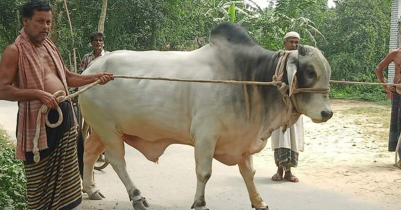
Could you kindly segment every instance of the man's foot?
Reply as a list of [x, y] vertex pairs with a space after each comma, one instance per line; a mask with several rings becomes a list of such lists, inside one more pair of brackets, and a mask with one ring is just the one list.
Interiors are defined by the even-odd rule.
[[401, 159], [397, 162], [396, 166], [401, 169]]
[[281, 181], [283, 178], [282, 174], [277, 173], [273, 175], [271, 179], [273, 181]]
[[295, 176], [291, 174], [286, 174], [284, 177], [284, 179], [288, 180], [286, 181], [295, 182], [299, 182], [299, 179]]

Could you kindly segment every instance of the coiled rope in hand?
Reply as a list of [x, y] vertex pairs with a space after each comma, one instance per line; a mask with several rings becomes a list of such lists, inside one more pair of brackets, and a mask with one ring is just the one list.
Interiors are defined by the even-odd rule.
[[[63, 119], [63, 115], [61, 110], [59, 106], [58, 105], [57, 109], [59, 116], [58, 122], [51, 124], [48, 119], [49, 108], [44, 104], [43, 104], [40, 109], [37, 116], [35, 136], [33, 140], [33, 146], [34, 146], [32, 151], [34, 156], [34, 162], [37, 163], [40, 161], [40, 155], [38, 147], [38, 141], [40, 133], [41, 122], [42, 114], [46, 114], [46, 125], [51, 128], [55, 128], [59, 126], [62, 123]], [[95, 82], [78, 91], [73, 94], [66, 96], [66, 93], [63, 91], [58, 91], [53, 94], [57, 98], [57, 102], [58, 104], [65, 101], [75, 97], [87, 90], [100, 83], [101, 81], [100, 79]]]

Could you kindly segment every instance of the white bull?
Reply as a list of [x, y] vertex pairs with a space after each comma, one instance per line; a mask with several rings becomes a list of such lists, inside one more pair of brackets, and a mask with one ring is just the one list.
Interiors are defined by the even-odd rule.
[[[238, 85], [122, 79], [116, 79], [106, 85], [94, 87], [81, 95], [79, 101], [83, 116], [103, 142], [100, 150], [106, 147], [106, 157], [124, 184], [136, 210], [146, 209], [146, 203], [128, 175], [124, 158], [124, 142], [136, 148], [149, 160], [156, 162], [170, 144], [184, 144], [194, 146], [196, 163], [197, 185], [193, 206], [197, 210], [206, 210], [205, 193], [205, 186], [211, 175], [213, 158], [227, 165], [238, 165], [248, 190], [252, 206], [259, 210], [269, 209], [258, 193], [253, 181], [254, 173], [251, 155], [262, 150], [272, 132], [285, 122], [288, 113], [280, 91], [274, 86]], [[218, 79], [233, 80], [271, 81], [277, 66], [279, 56], [277, 52], [268, 51], [259, 46], [242, 27], [231, 23], [223, 23], [211, 31], [210, 44], [192, 52], [165, 52], [149, 51], [145, 52], [121, 51], [112, 52], [95, 60], [85, 72], [87, 74], [102, 72], [110, 72], [116, 75], [158, 77], [214, 80]], [[306, 46], [300, 46], [299, 50], [290, 53], [286, 66], [287, 71], [283, 80], [288, 84], [287, 74], [290, 79], [291, 87], [316, 89], [329, 87], [330, 66], [319, 50]], [[327, 121], [332, 115], [327, 92], [325, 93], [300, 93], [290, 96], [297, 112], [296, 119], [303, 114], [318, 122]], [[84, 191], [89, 194], [96, 191], [92, 178], [92, 165], [85, 165], [84, 180]]]

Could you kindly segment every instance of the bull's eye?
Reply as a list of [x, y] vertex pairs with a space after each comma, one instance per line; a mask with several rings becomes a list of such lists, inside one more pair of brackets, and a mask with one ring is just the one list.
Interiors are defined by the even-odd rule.
[[309, 68], [306, 72], [307, 77], [310, 78], [316, 78], [317, 76], [316, 77], [316, 72], [314, 70], [310, 69]]

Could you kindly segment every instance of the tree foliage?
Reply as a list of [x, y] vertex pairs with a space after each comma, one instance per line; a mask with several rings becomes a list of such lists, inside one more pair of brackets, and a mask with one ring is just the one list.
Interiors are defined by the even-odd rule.
[[[391, 4], [391, 0], [378, 1], [372, 0], [348, 0], [346, 1], [338, 1], [336, 8], [328, 20], [329, 24], [321, 25], [321, 30], [326, 31], [331, 33], [326, 33], [327, 42], [323, 42], [320, 48], [324, 51], [332, 67], [332, 79], [352, 81], [357, 81], [376, 82], [377, 80], [374, 70], [376, 66], [384, 57], [388, 52], [390, 26]], [[371, 100], [384, 99], [385, 95], [381, 86], [337, 86], [337, 89], [341, 90], [344, 94]]]
[[[136, 50], [191, 50], [199, 47], [207, 43], [209, 33], [215, 25], [234, 17], [236, 22], [246, 27], [259, 44], [268, 49], [277, 50], [282, 48], [282, 38], [286, 32], [293, 30], [300, 33], [302, 43], [319, 47], [328, 59], [332, 67], [332, 79], [341, 80], [366, 81], [376, 81], [373, 69], [388, 51], [391, 4], [391, 0], [337, 0], [335, 8], [328, 8], [326, 0], [265, 0], [270, 2], [270, 7], [262, 8], [251, 0], [128, 0], [108, 0], [107, 9], [107, 14], [104, 28], [106, 49], [112, 51], [121, 49]], [[77, 49], [78, 63], [82, 56], [91, 50], [89, 43], [89, 35], [98, 29], [99, 18], [102, 10], [102, 1], [96, 0], [68, 0], [67, 3], [75, 36], [71, 38], [66, 11], [62, 0], [50, 0], [53, 7], [55, 29], [51, 35], [68, 65], [73, 48]], [[1, 0], [0, 8], [0, 51], [13, 42], [22, 26], [19, 13], [22, 4], [26, 0]], [[347, 88], [356, 91], [370, 91], [375, 93], [382, 94], [380, 87], [358, 87]], [[230, 6], [235, 11], [229, 11]], [[344, 90], [343, 86], [336, 87]]]

